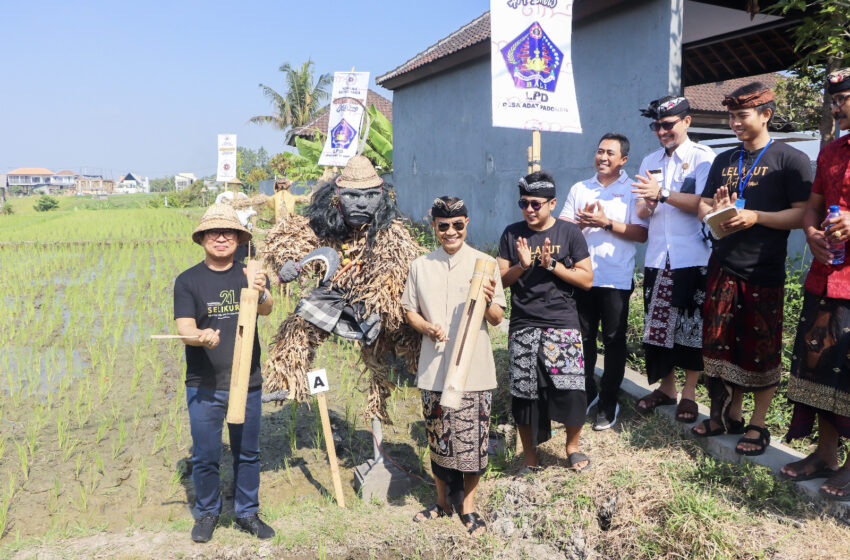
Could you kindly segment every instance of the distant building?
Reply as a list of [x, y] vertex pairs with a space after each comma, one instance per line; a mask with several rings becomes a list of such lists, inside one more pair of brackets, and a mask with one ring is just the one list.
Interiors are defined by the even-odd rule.
[[[295, 137], [300, 137], [312, 140], [316, 138], [316, 128], [324, 135], [328, 134], [329, 115], [328, 106], [324, 106], [316, 115], [313, 119], [303, 126], [290, 130], [287, 136], [286, 142], [288, 145], [295, 146]], [[367, 92], [367, 97], [365, 105], [368, 108], [374, 105], [377, 111], [381, 113], [392, 123], [393, 119], [392, 115], [393, 105], [391, 101], [370, 89]]]
[[179, 173], [175, 175], [175, 187], [176, 191], [180, 191], [185, 189], [191, 186], [196, 180], [196, 178], [193, 173], [183, 172], [185, 173]]
[[150, 193], [150, 185], [149, 180], [146, 176], [143, 180], [132, 173], [127, 173], [126, 175], [122, 176], [116, 184], [115, 189], [115, 193], [129, 194], [142, 192], [146, 193]]
[[75, 187], [78, 174], [69, 170], [62, 170], [51, 177], [49, 182], [52, 187], [56, 187], [60, 189], [74, 189]]
[[50, 185], [51, 179], [56, 175], [54, 172], [44, 168], [19, 168], [10, 172], [7, 176], [7, 182], [10, 187], [19, 187], [24, 188], [25, 192], [29, 192], [38, 187]]
[[111, 194], [115, 191], [115, 181], [111, 179], [107, 179], [100, 175], [80, 175], [76, 181], [76, 194], [94, 194], [96, 195]]

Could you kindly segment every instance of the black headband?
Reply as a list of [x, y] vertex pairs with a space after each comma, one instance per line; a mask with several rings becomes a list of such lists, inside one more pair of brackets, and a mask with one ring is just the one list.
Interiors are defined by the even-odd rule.
[[843, 68], [831, 73], [827, 77], [827, 90], [830, 95], [842, 91], [850, 89], [850, 67]]
[[464, 217], [468, 216], [468, 211], [463, 200], [458, 198], [454, 203], [449, 203], [444, 199], [448, 197], [439, 197], [434, 200], [431, 212], [432, 218], [450, 218], [462, 216]]
[[690, 109], [690, 105], [688, 99], [684, 97], [671, 97], [667, 96], [650, 102], [646, 109], [640, 109], [641, 115], [655, 120], [659, 120], [666, 117], [684, 115], [688, 113]]
[[528, 183], [525, 178], [520, 178], [518, 185], [521, 196], [528, 196], [541, 197], [549, 199], [556, 197], [556, 188], [553, 183], [545, 180]]

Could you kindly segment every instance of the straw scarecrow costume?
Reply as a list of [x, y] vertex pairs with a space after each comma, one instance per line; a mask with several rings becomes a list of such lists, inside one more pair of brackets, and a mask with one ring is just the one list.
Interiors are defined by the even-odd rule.
[[302, 298], [295, 310], [281, 325], [273, 340], [270, 356], [266, 364], [266, 391], [270, 393], [288, 389], [292, 398], [302, 402], [310, 395], [305, 373], [311, 369], [317, 349], [331, 333], [360, 342], [363, 371], [369, 373], [369, 401], [364, 415], [388, 422], [386, 400], [394, 386], [386, 377], [390, 367], [388, 354], [403, 359], [409, 371], [416, 371], [420, 346], [420, 335], [405, 323], [401, 300], [410, 263], [424, 251], [411, 236], [403, 224], [395, 199], [395, 191], [378, 176], [366, 156], [358, 155], [350, 160], [340, 175], [316, 191], [304, 215], [288, 215], [268, 233], [262, 256], [267, 265], [279, 272], [281, 282], [294, 281], [303, 270], [316, 271], [320, 269], [319, 261], [324, 262], [325, 270], [321, 284]]

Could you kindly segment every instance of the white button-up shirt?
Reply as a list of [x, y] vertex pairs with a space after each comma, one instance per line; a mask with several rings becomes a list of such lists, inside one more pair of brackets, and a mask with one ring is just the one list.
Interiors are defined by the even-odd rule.
[[[704, 239], [700, 222], [697, 216], [674, 207], [667, 203], [659, 203], [650, 217], [645, 262], [645, 267], [664, 269], [668, 256], [671, 269], [707, 265], [710, 254], [710, 247]], [[710, 148], [687, 139], [668, 157], [663, 147], [653, 152], [644, 158], [640, 167], [640, 175], [647, 176], [648, 171], [661, 170], [661, 176], [658, 182], [664, 188], [669, 189], [671, 193], [680, 192], [701, 195], [715, 154]]]
[[[637, 217], [635, 206], [635, 196], [631, 191], [631, 181], [626, 172], [621, 169], [619, 178], [606, 187], [599, 182], [598, 174], [591, 178], [573, 185], [568, 193], [565, 204], [559, 217], [563, 219], [575, 220], [578, 212], [583, 211], [587, 204], [599, 202], [605, 215], [608, 219], [626, 224], [648, 226], [648, 221]], [[634, 272], [635, 243], [598, 227], [585, 227], [582, 231], [587, 243], [593, 268], [593, 286], [627, 290], [631, 289]]]

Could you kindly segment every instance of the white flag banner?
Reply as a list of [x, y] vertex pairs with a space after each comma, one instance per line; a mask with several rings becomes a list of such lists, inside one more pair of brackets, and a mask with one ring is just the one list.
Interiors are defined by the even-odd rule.
[[216, 181], [225, 183], [234, 179], [237, 177], [237, 138], [235, 134], [218, 134], [218, 153], [217, 176]]
[[582, 133], [571, 61], [571, 37], [573, 0], [491, 0], [491, 65], [493, 126], [547, 131]]
[[353, 100], [359, 101], [365, 105], [368, 90], [369, 72], [335, 72], [334, 77], [334, 82], [332, 94], [332, 101], [329, 107], [329, 118], [327, 136], [318, 164], [324, 166], [343, 166], [347, 164], [348, 160], [356, 154], [364, 110], [362, 106]]

